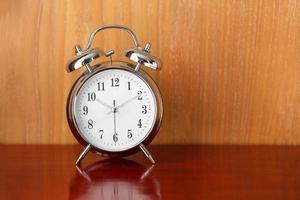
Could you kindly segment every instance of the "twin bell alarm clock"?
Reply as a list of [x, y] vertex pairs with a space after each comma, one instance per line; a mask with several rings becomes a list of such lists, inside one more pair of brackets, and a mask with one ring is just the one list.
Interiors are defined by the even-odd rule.
[[[78, 164], [86, 155], [90, 151], [102, 156], [113, 157], [126, 156], [141, 150], [154, 165], [155, 161], [146, 147], [152, 140], [158, 131], [162, 121], [163, 109], [162, 99], [158, 88], [155, 83], [147, 73], [141, 67], [148, 67], [155, 70], [159, 70], [161, 66], [159, 59], [150, 54], [150, 43], [147, 43], [143, 49], [140, 45], [137, 38], [133, 31], [126, 26], [110, 25], [97, 28], [90, 36], [86, 45], [82, 48], [78, 45], [75, 46], [76, 56], [69, 61], [67, 65], [67, 71], [71, 72], [80, 68], [85, 68], [84, 72], [75, 82], [69, 94], [67, 102], [67, 116], [69, 125], [72, 132], [79, 143], [85, 147], [75, 163]], [[100, 49], [91, 47], [96, 34], [107, 29], [116, 29], [125, 31], [130, 34], [134, 44], [134, 46], [125, 50], [124, 55], [132, 62], [112, 61], [113, 49], [105, 53]], [[94, 65], [90, 64], [95, 60], [102, 57], [110, 57], [105, 61]]]

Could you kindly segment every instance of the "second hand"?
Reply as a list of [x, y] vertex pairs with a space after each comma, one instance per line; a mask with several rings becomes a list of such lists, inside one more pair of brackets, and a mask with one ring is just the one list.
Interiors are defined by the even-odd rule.
[[113, 101], [113, 107], [114, 121], [114, 132], [113, 139], [115, 143], [118, 141], [116, 130], [116, 106], [115, 108], [116, 104], [114, 99]]

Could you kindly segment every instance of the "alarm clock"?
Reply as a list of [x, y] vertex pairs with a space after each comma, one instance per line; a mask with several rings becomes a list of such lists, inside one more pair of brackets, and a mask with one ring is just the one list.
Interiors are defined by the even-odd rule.
[[[96, 28], [91, 34], [86, 45], [82, 48], [78, 45], [75, 46], [76, 56], [71, 59], [67, 65], [67, 72], [71, 72], [80, 68], [86, 69], [81, 76], [75, 82], [69, 94], [67, 102], [67, 117], [70, 128], [74, 136], [80, 144], [85, 147], [76, 161], [76, 165], [91, 151], [99, 155], [109, 157], [115, 157], [126, 156], [137, 152], [141, 150], [154, 165], [155, 161], [146, 147], [156, 135], [160, 127], [163, 113], [163, 105], [161, 96], [158, 87], [149, 75], [141, 68], [142, 66], [157, 70], [161, 70], [161, 62], [155, 57], [150, 54], [150, 43], [147, 43], [144, 48], [141, 47], [135, 34], [132, 30], [125, 26], [113, 25], [109, 25]], [[91, 47], [96, 34], [107, 29], [116, 29], [125, 31], [130, 34], [135, 46], [125, 49], [124, 54], [131, 62], [115, 61], [111, 58], [115, 51], [111, 50], [105, 53], [100, 49]], [[93, 65], [90, 63], [102, 57], [109, 57], [110, 59]]]

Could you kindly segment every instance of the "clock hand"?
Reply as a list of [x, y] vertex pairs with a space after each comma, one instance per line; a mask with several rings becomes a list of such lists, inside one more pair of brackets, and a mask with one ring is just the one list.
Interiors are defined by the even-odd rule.
[[115, 105], [115, 100], [113, 100], [113, 106], [112, 111], [114, 115], [113, 117], [114, 119], [114, 131], [113, 138], [114, 142], [117, 142], [118, 138], [117, 139], [116, 126], [116, 110], [117, 112]]
[[99, 99], [96, 99], [97, 102], [108, 108], [112, 110], [114, 107], [109, 105], [108, 104], [104, 102]]
[[142, 95], [140, 94], [137, 95], [129, 99], [123, 103], [116, 107], [116, 109], [118, 109], [125, 106], [126, 105], [137, 98], [138, 98]]
[[116, 113], [117, 112], [119, 108], [123, 107], [128, 104], [132, 101], [140, 97], [142, 94], [137, 94], [137, 95], [127, 100], [123, 103], [116, 107], [114, 107], [113, 106], [112, 111], [111, 111], [106, 114], [109, 114], [113, 112], [114, 112], [114, 109]]

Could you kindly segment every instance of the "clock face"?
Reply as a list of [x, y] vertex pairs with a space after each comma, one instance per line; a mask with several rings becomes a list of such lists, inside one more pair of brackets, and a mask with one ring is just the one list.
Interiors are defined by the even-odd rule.
[[153, 128], [156, 119], [157, 105], [155, 96], [152, 90], [146, 81], [133, 73], [126, 70], [118, 69], [106, 69], [95, 74], [85, 81], [77, 93], [73, 105], [75, 119], [79, 133], [86, 142], [99, 149], [113, 152], [124, 151], [139, 145], [149, 134]]

